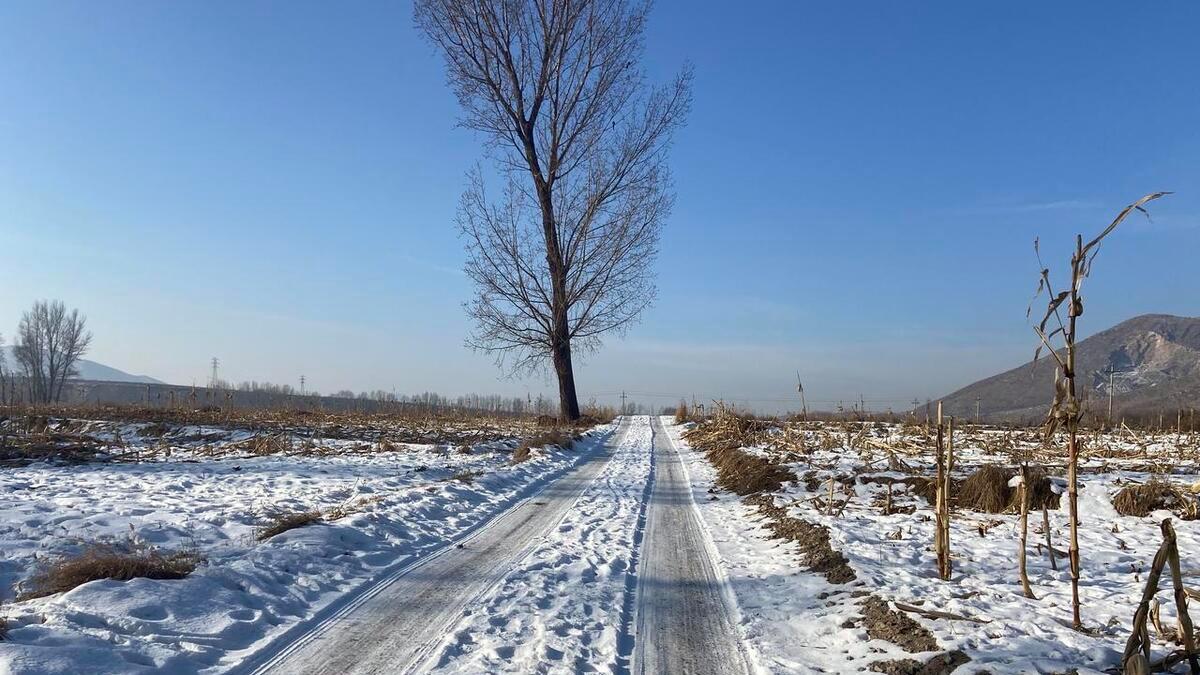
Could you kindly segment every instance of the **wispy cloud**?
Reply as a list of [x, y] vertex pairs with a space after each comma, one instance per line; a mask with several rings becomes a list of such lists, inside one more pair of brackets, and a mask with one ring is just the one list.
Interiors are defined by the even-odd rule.
[[403, 253], [400, 257], [407, 262], [420, 267], [433, 271], [441, 273], [460, 277], [465, 275], [463, 269], [421, 259], [414, 256]]
[[980, 214], [1021, 214], [1060, 211], [1085, 210], [1101, 208], [1105, 205], [1098, 200], [1082, 199], [1061, 199], [1057, 200], [1033, 201], [1003, 204], [980, 205], [956, 209], [959, 213]]

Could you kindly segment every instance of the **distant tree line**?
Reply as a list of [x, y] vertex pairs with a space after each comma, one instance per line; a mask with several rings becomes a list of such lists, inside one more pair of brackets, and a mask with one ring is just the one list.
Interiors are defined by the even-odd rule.
[[307, 391], [302, 394], [292, 385], [253, 381], [243, 381], [235, 386], [223, 381], [217, 381], [218, 388], [241, 393], [263, 393], [273, 395], [316, 399], [329, 398], [409, 405], [431, 409], [466, 409], [478, 411], [517, 414], [554, 414], [555, 403], [541, 394], [536, 397], [503, 396], [495, 394], [489, 395], [472, 393], [456, 396], [448, 396], [434, 392], [425, 392], [408, 395], [378, 389], [356, 392], [345, 388], [324, 396], [316, 391]]

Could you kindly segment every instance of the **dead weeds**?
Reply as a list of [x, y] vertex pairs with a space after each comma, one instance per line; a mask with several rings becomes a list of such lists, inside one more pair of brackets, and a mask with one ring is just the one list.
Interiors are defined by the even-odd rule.
[[103, 579], [125, 581], [135, 578], [164, 579], [180, 579], [189, 575], [204, 558], [194, 551], [178, 551], [170, 552], [148, 547], [124, 548], [114, 544], [95, 542], [87, 545], [79, 554], [58, 557], [48, 562], [30, 578], [23, 593], [17, 596], [19, 601], [47, 596], [68, 591], [88, 582]]
[[1146, 483], [1126, 486], [1118, 492], [1113, 501], [1114, 508], [1120, 515], [1143, 517], [1157, 510], [1170, 510], [1183, 520], [1197, 520], [1198, 510], [1197, 498], [1178, 486], [1160, 478], [1153, 478]]
[[325, 520], [325, 516], [317, 510], [278, 513], [269, 517], [267, 523], [255, 531], [255, 536], [258, 541], [265, 541], [279, 534]]

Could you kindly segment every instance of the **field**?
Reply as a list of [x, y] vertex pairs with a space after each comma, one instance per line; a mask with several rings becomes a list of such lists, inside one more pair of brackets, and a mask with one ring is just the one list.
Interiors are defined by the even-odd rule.
[[[921, 423], [756, 419], [719, 407], [715, 416], [673, 424], [670, 418], [633, 417], [583, 428], [554, 428], [534, 418], [460, 415], [374, 416], [121, 409], [18, 411], [0, 425], [0, 616], [6, 619], [0, 671], [15, 673], [139, 673], [298, 672], [363, 665], [367, 672], [388, 672], [400, 662], [419, 672], [582, 672], [631, 669], [640, 659], [701, 660], [723, 672], [1102, 673], [1117, 668], [1168, 517], [1175, 524], [1185, 590], [1197, 587], [1199, 434], [1127, 430], [1087, 432], [1081, 466], [1082, 631], [1072, 629], [1066, 507], [1059, 488], [1065, 468], [1061, 437], [1045, 440], [1038, 429], [962, 425], [954, 432], [949, 504], [950, 580], [941, 579], [934, 547], [934, 429]], [[1150, 613], [1152, 660], [1186, 670], [1168, 569]], [[1030, 487], [1026, 542], [1027, 594], [1018, 573], [1021, 532], [1016, 475], [1024, 462]]]
[[[5, 420], [0, 486], [0, 595], [5, 603], [0, 616], [7, 619], [8, 640], [0, 649], [0, 670], [7, 672], [74, 672], [85, 662], [95, 672], [126, 672], [149, 667], [169, 672], [193, 672], [236, 660], [357, 586], [429, 550], [461, 537], [576, 463], [584, 452], [568, 449], [574, 430], [547, 433], [531, 420], [456, 416], [393, 418], [281, 414], [222, 418], [217, 414], [122, 411], [83, 411], [103, 419], [57, 416], [15, 416]], [[186, 578], [95, 582], [68, 589], [104, 567], [106, 556], [125, 560], [174, 560], [196, 569]], [[575, 443], [583, 450], [605, 433], [603, 425]], [[82, 569], [64, 569], [63, 561], [78, 561]]]
[[[957, 672], [1101, 672], [1118, 666], [1152, 561], [1161, 543], [1160, 520], [1173, 518], [1187, 587], [1200, 586], [1195, 557], [1200, 538], [1195, 526], [1200, 436], [1185, 433], [1095, 432], [1086, 437], [1081, 467], [1080, 534], [1084, 631], [1072, 630], [1065, 505], [1050, 479], [1031, 491], [1027, 569], [1033, 598], [1025, 597], [1018, 573], [1020, 522], [1012, 478], [1022, 460], [1051, 478], [1065, 474], [1062, 439], [1044, 442], [1039, 430], [968, 427], [955, 434], [955, 463], [951, 475], [950, 547], [953, 569], [950, 581], [941, 581], [933, 548], [935, 520], [931, 502], [935, 438], [920, 424], [763, 422], [728, 414], [702, 423], [682, 435], [708, 454], [692, 453], [689, 463], [700, 502], [741, 605], [748, 638], [771, 672], [816, 669], [835, 671], [865, 667], [893, 672], [943, 672], [962, 662]], [[1168, 570], [1150, 628], [1155, 660], [1180, 649]], [[1140, 502], [1121, 492], [1150, 485]], [[794, 574], [797, 568], [816, 569], [825, 578]], [[922, 665], [937, 653], [943, 660]]]

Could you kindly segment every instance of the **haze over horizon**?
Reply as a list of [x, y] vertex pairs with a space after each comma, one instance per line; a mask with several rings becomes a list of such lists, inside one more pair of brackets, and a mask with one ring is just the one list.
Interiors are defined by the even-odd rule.
[[[1023, 313], [1038, 279], [1031, 241], [1041, 236], [1044, 261], [1061, 272], [1075, 233], [1096, 234], [1125, 205], [1149, 191], [1176, 190], [1106, 241], [1089, 284], [1082, 332], [1090, 335], [1141, 313], [1200, 315], [1195, 253], [1200, 247], [1199, 90], [1193, 85], [1200, 6], [1168, 2], [1149, 14], [1119, 2], [984, 7], [954, 3], [856, 8], [839, 4], [755, 6], [659, 2], [651, 14], [646, 55], [651, 78], [662, 81], [688, 60], [696, 69], [694, 111], [671, 152], [677, 202], [658, 253], [658, 302], [625, 339], [612, 338], [577, 367], [581, 399], [612, 403], [623, 389], [644, 402], [670, 404], [676, 396], [737, 399], [763, 410], [794, 407], [797, 370], [814, 408], [865, 397], [873, 409], [904, 407], [1029, 360], [1036, 342]], [[86, 314], [96, 339], [86, 359], [183, 385], [207, 380], [210, 357], [221, 358], [223, 378], [307, 385], [326, 394], [340, 389], [523, 394], [554, 391], [553, 376], [505, 380], [490, 359], [462, 346], [471, 324], [460, 306], [471, 294], [453, 221], [467, 170], [485, 160], [477, 134], [454, 127], [461, 112], [445, 84], [441, 60], [414, 30], [407, 3], [366, 3], [349, 13], [315, 3], [289, 3], [286, 13], [258, 6], [17, 2], [0, 10], [0, 248], [7, 252], [0, 276], [0, 333], [9, 342], [20, 315], [37, 298], [58, 298]]]

